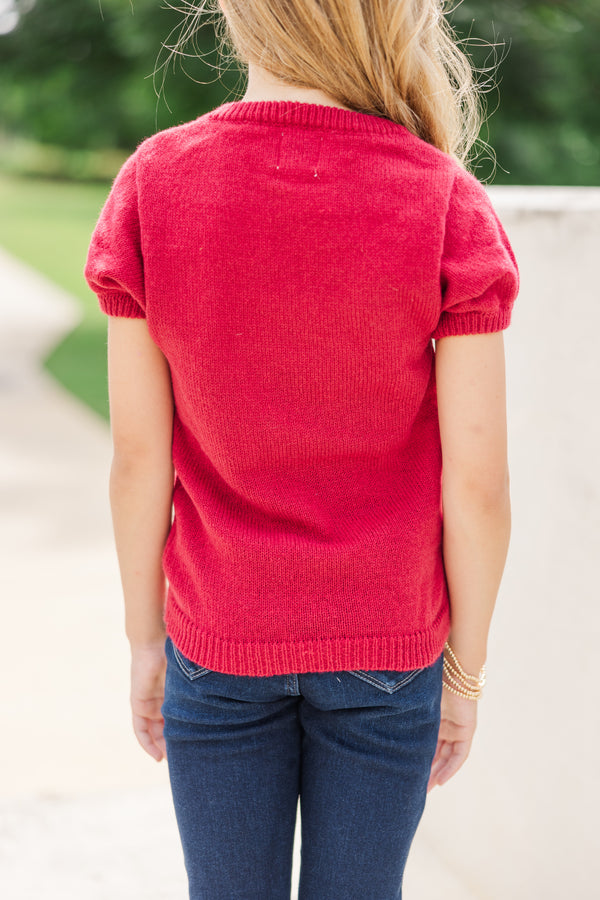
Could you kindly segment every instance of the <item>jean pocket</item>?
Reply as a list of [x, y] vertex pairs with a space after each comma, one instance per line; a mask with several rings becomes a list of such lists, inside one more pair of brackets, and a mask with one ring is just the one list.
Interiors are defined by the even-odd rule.
[[171, 644], [176, 662], [183, 673], [189, 680], [194, 680], [211, 672], [211, 670], [194, 662], [186, 657], [171, 640]]
[[406, 671], [388, 670], [353, 670], [349, 673], [360, 679], [387, 693], [393, 693], [413, 680], [420, 672], [424, 671], [424, 667]]

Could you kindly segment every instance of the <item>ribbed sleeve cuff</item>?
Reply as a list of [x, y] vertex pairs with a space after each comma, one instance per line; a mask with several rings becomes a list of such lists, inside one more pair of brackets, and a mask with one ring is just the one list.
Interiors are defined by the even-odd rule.
[[117, 292], [111, 291], [98, 294], [99, 304], [102, 311], [107, 315], [114, 316], [132, 318], [145, 318], [145, 312], [129, 293], [121, 292]]
[[512, 305], [499, 310], [495, 313], [484, 313], [476, 311], [461, 313], [453, 313], [449, 311], [442, 313], [437, 326], [432, 335], [434, 340], [447, 336], [452, 336], [496, 332], [506, 329], [510, 324], [512, 312]]

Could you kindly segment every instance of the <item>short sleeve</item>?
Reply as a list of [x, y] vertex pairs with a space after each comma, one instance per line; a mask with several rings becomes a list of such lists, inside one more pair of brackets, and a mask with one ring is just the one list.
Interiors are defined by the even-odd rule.
[[446, 216], [445, 232], [440, 271], [441, 313], [432, 337], [436, 339], [451, 335], [461, 335], [501, 331], [510, 324], [513, 305], [519, 290], [519, 272], [511, 246], [483, 185], [471, 174], [462, 169], [457, 169]]
[[137, 157], [135, 152], [124, 164], [115, 179], [91, 237], [84, 273], [88, 285], [97, 294], [101, 310], [108, 315], [132, 318], [144, 318], [146, 314], [143, 261], [141, 247], [141, 233], [138, 208], [137, 169]]

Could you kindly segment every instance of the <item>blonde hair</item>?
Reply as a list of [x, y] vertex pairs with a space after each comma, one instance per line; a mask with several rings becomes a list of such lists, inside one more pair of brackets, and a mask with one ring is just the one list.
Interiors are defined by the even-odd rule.
[[482, 99], [484, 91], [474, 78], [475, 70], [459, 43], [442, 10], [443, 0], [259, 0], [201, 0], [178, 7], [185, 15], [176, 45], [170, 48], [172, 54], [182, 53], [182, 47], [195, 37], [207, 12], [214, 14], [213, 22], [222, 54], [228, 48], [241, 65], [256, 64], [290, 85], [319, 89], [350, 109], [389, 118], [466, 165], [474, 144], [488, 145], [478, 137], [484, 118]]

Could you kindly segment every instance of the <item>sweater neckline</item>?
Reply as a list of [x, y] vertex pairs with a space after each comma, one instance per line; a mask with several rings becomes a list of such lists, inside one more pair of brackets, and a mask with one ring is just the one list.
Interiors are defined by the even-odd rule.
[[291, 100], [238, 100], [227, 102], [207, 113], [212, 119], [244, 122], [245, 121], [279, 125], [297, 125], [312, 128], [334, 129], [355, 132], [366, 132], [384, 134], [396, 134], [402, 126], [388, 118], [360, 111], [310, 102]]

